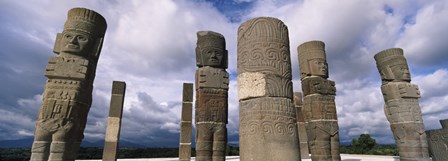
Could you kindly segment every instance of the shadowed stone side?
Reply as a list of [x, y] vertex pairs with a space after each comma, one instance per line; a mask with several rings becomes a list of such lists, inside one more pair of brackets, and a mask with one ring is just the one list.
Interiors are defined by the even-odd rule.
[[306, 124], [302, 110], [303, 103], [302, 102], [302, 93], [300, 92], [294, 92], [294, 100], [297, 111], [296, 114], [298, 129], [299, 141], [300, 145], [301, 157], [303, 159], [308, 159], [310, 158], [308, 144], [308, 139], [306, 131]]
[[309, 41], [298, 46], [298, 55], [301, 77], [302, 89], [304, 97], [302, 110], [305, 120], [307, 135], [311, 153], [311, 159], [314, 161], [340, 161], [341, 159], [339, 151], [339, 131], [337, 119], [335, 100], [336, 90], [334, 81], [328, 80], [328, 65], [326, 61], [325, 44], [320, 41]]
[[228, 118], [228, 93], [229, 75], [226, 70], [227, 66], [228, 53], [225, 47], [225, 39], [221, 34], [211, 31], [200, 31], [196, 33], [198, 38], [196, 51], [197, 65], [199, 67], [196, 71], [195, 79], [196, 93], [195, 118], [196, 130], [196, 161], [224, 161], [227, 142], [227, 130], [226, 126]]
[[289, 46], [289, 40], [287, 26], [281, 21], [277, 19], [268, 17], [259, 17], [247, 21], [240, 25], [238, 32], [238, 91], [240, 119], [240, 161], [300, 161], [300, 154], [296, 115], [296, 109], [292, 99], [293, 97], [291, 78], [291, 66]]
[[193, 84], [191, 83], [183, 83], [183, 99], [181, 119], [180, 128], [180, 135], [179, 156], [179, 161], [190, 161], [191, 159], [191, 149], [192, 127], [192, 112], [193, 90]]
[[439, 120], [442, 125], [442, 129], [439, 129], [426, 131], [427, 136], [428, 140], [429, 150], [432, 157], [432, 161], [445, 161], [448, 157], [448, 119], [444, 119], [446, 120]]
[[37, 119], [34, 134], [34, 140], [31, 151], [32, 151], [30, 160], [35, 161], [58, 160], [70, 161], [76, 158], [80, 144], [84, 136], [83, 132], [85, 128], [87, 117], [92, 101], [93, 82], [105, 32], [107, 26], [104, 17], [94, 11], [83, 8], [74, 8], [68, 11], [67, 21], [65, 23], [63, 32], [57, 34], [54, 51], [58, 56], [51, 57], [46, 68], [45, 75], [48, 79], [44, 90], [42, 104]]
[[420, 97], [418, 86], [410, 83], [411, 79], [407, 63], [405, 58], [403, 55], [403, 50], [399, 48], [391, 48], [378, 53], [373, 57], [376, 61], [377, 67], [382, 79], [382, 84], [381, 88], [385, 103], [385, 113], [391, 127], [398, 149], [401, 161], [429, 161], [428, 145], [420, 107], [418, 101]]
[[124, 100], [126, 88], [126, 83], [124, 82], [117, 81], [113, 81], [112, 89], [112, 93], [110, 107], [109, 115], [108, 119], [108, 123], [106, 131], [105, 143], [103, 151], [103, 155], [102, 160], [105, 161], [116, 161], [117, 159], [117, 150], [118, 152], [120, 133], [122, 116]]

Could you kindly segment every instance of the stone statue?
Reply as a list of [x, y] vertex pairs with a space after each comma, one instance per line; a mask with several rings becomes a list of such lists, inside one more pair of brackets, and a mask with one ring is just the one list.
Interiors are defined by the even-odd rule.
[[179, 161], [190, 161], [191, 159], [191, 150], [192, 128], [192, 113], [193, 91], [193, 83], [183, 83], [183, 91], [182, 110], [180, 126], [180, 134], [179, 155]]
[[228, 91], [229, 75], [225, 70], [227, 67], [228, 53], [225, 47], [225, 39], [221, 34], [211, 31], [199, 31], [197, 34], [198, 41], [197, 39], [196, 57], [198, 69], [196, 71], [195, 85], [196, 89], [195, 123], [196, 125], [196, 161], [224, 161], [227, 143], [227, 130], [226, 126], [228, 118], [227, 119], [228, 109]]
[[43, 100], [37, 119], [31, 157], [31, 161], [62, 160], [67, 161], [74, 160], [76, 156], [82, 139], [87, 117], [92, 101], [92, 91], [96, 68], [100, 53], [107, 25], [104, 17], [94, 11], [83, 8], [74, 8], [68, 11], [68, 17], [63, 32], [57, 35], [54, 51], [58, 56], [51, 57], [46, 68], [45, 76], [48, 78], [43, 95]]
[[407, 63], [405, 58], [403, 55], [403, 50], [399, 48], [391, 48], [377, 53], [374, 57], [376, 61], [377, 67], [382, 79], [382, 84], [381, 88], [385, 103], [385, 113], [391, 127], [398, 148], [401, 161], [429, 161], [428, 146], [424, 126], [418, 101], [420, 97], [418, 86], [410, 83], [411, 79]]
[[339, 133], [335, 101], [336, 90], [334, 81], [328, 80], [328, 66], [326, 61], [325, 44], [320, 41], [309, 41], [298, 46], [298, 55], [301, 77], [302, 88], [304, 97], [302, 110], [305, 118], [307, 134], [309, 144], [311, 153], [311, 159], [314, 161], [340, 161], [341, 159], [339, 151]]
[[119, 81], [113, 81], [112, 90], [112, 94], [110, 103], [110, 107], [107, 127], [105, 137], [105, 142], [103, 150], [103, 154], [102, 161], [117, 161], [120, 135], [122, 118], [124, 100], [126, 88], [126, 83]]
[[275, 18], [267, 17], [259, 17], [247, 21], [241, 24], [238, 30], [238, 89], [240, 120], [240, 161], [300, 161], [300, 154], [296, 115], [296, 109], [293, 100], [292, 82], [288, 30], [286, 25], [281, 21]]
[[439, 129], [426, 131], [428, 142], [429, 147], [429, 151], [432, 157], [432, 161], [445, 161], [448, 157], [448, 119], [444, 119], [446, 120], [439, 120], [442, 125], [442, 129]]
[[306, 131], [306, 124], [302, 110], [303, 105], [302, 98], [302, 93], [300, 92], [294, 92], [294, 99], [295, 105], [297, 109], [296, 115], [298, 128], [299, 141], [300, 145], [301, 159], [308, 159], [310, 158], [309, 153], [308, 143], [308, 139]]

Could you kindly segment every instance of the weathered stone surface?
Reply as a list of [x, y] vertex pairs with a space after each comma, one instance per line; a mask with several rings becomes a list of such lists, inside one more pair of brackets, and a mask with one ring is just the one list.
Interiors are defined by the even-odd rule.
[[191, 143], [181, 143], [179, 149], [179, 161], [190, 161], [191, 155]]
[[117, 154], [119, 142], [121, 123], [125, 93], [126, 87], [126, 83], [124, 82], [117, 81], [113, 81], [111, 101], [109, 114], [107, 127], [105, 137], [105, 143], [103, 152], [103, 156], [102, 160], [107, 161], [116, 161], [117, 159]]
[[210, 67], [226, 69], [228, 64], [227, 62], [228, 60], [228, 52], [226, 49], [226, 45], [224, 36], [222, 34], [211, 31], [201, 31], [197, 32], [197, 37], [196, 58], [197, 66], [199, 67], [210, 66]]
[[296, 113], [297, 122], [299, 139], [301, 156], [302, 159], [309, 159], [310, 157], [309, 155], [308, 140], [306, 128], [306, 124], [302, 110], [303, 103], [302, 100], [302, 93], [298, 92], [294, 92], [294, 101], [297, 112]]
[[293, 103], [292, 96], [291, 67], [288, 31], [286, 25], [278, 19], [267, 17], [260, 17], [249, 20], [240, 25], [238, 32], [238, 87], [240, 115], [240, 161], [296, 161], [300, 160], [300, 155], [296, 115], [296, 109]]
[[304, 116], [309, 146], [310, 148], [312, 161], [339, 161], [341, 160], [339, 152], [339, 130], [337, 121], [337, 117], [335, 101], [336, 90], [334, 81], [328, 80], [328, 65], [326, 61], [325, 44], [320, 41], [309, 41], [298, 46], [298, 56], [301, 76], [302, 90], [304, 95], [302, 111]]
[[444, 120], [439, 120], [442, 125], [442, 129], [439, 129], [426, 131], [428, 141], [429, 149], [430, 152], [432, 157], [432, 161], [445, 161], [448, 156], [448, 128], [445, 123], [448, 123], [448, 119]]
[[391, 129], [394, 135], [395, 140], [399, 150], [400, 160], [413, 161], [429, 161], [428, 144], [424, 128], [420, 107], [418, 101], [420, 97], [420, 93], [417, 86], [409, 83], [411, 81], [408, 66], [403, 55], [403, 50], [398, 48], [391, 48], [377, 53], [374, 57], [376, 61], [377, 67], [382, 79], [382, 84], [381, 88], [385, 103], [385, 113], [387, 118], [391, 125]]
[[192, 127], [192, 112], [193, 90], [193, 84], [191, 83], [183, 83], [183, 97], [182, 110], [180, 126], [180, 134], [179, 155], [179, 160], [182, 161], [190, 161], [191, 157], [191, 149]]
[[196, 80], [195, 82], [196, 86], [196, 90], [204, 88], [224, 89], [228, 90], [229, 80], [229, 75], [225, 70], [225, 69], [209, 67], [210, 66], [206, 66], [204, 67], [198, 68], [196, 72]]
[[196, 91], [195, 118], [196, 130], [196, 161], [224, 161], [227, 142], [227, 130], [226, 126], [228, 118], [227, 119], [228, 109], [228, 93], [229, 75], [226, 71], [227, 65], [228, 54], [225, 48], [225, 39], [221, 34], [210, 31], [199, 31], [197, 34], [198, 38], [196, 51], [197, 65], [199, 67], [196, 72], [196, 81], [195, 79]]
[[193, 102], [193, 84], [191, 83], [183, 83], [183, 96], [182, 94], [183, 98], [182, 101], [185, 102]]
[[268, 73], [254, 72], [248, 72], [238, 75], [238, 83], [238, 96], [240, 100], [265, 96], [270, 97], [281, 97], [292, 98], [292, 84], [291, 79], [285, 78], [281, 76], [273, 74]]
[[447, 129], [448, 129], [448, 119], [444, 119], [446, 120], [440, 120], [440, 121], [442, 128]]
[[225, 153], [227, 142], [227, 129], [225, 123], [207, 122], [197, 122], [196, 125], [196, 161], [225, 161]]
[[94, 11], [83, 8], [74, 8], [69, 10], [67, 20], [65, 23], [63, 32], [57, 34], [54, 51], [58, 55], [51, 58], [48, 63], [45, 75], [48, 78], [43, 96], [42, 106], [41, 106], [36, 123], [35, 136], [30, 160], [34, 161], [49, 160], [63, 160], [67, 161], [74, 160], [77, 154], [83, 136], [83, 132], [86, 124], [87, 115], [91, 105], [93, 84], [96, 68], [100, 53], [103, 40], [107, 25], [104, 17]]

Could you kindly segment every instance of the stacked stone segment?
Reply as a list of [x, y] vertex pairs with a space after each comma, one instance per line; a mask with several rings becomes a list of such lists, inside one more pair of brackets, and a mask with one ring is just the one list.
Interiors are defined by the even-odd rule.
[[443, 161], [447, 159], [445, 158], [448, 158], [448, 119], [443, 120], [439, 120], [442, 125], [442, 129], [440, 129], [430, 130], [426, 131], [430, 153], [432, 157], [432, 161]]
[[299, 139], [300, 147], [301, 159], [310, 159], [307, 133], [306, 132], [306, 124], [303, 112], [302, 111], [303, 104], [302, 99], [302, 93], [300, 92], [294, 92], [294, 100], [297, 112], [296, 113], [297, 122]]
[[291, 66], [288, 31], [287, 26], [281, 21], [277, 19], [269, 17], [259, 17], [247, 21], [240, 25], [238, 32], [238, 88], [240, 127], [240, 161], [296, 161], [300, 160], [300, 155], [296, 115], [296, 109], [292, 99], [293, 97], [291, 77]]
[[334, 81], [328, 80], [328, 67], [326, 59], [325, 44], [320, 41], [309, 41], [298, 46], [298, 55], [300, 70], [303, 95], [304, 97], [302, 111], [304, 116], [307, 133], [307, 136], [311, 154], [311, 159], [314, 161], [340, 161], [341, 159], [339, 151], [339, 130], [337, 118], [337, 114], [335, 102], [336, 90]]
[[103, 150], [103, 154], [102, 161], [116, 161], [118, 155], [119, 141], [121, 128], [121, 124], [123, 109], [124, 100], [126, 88], [126, 83], [119, 81], [113, 81], [110, 108], [107, 127], [105, 137], [105, 142]]
[[179, 155], [179, 161], [190, 161], [191, 159], [191, 154], [192, 122], [192, 113], [193, 91], [193, 83], [183, 83], [182, 105], [180, 128], [180, 134]]
[[381, 88], [385, 103], [385, 111], [386, 117], [389, 121], [400, 156], [400, 160], [405, 161], [429, 161], [428, 145], [419, 102], [420, 94], [418, 86], [410, 83], [411, 79], [408, 66], [405, 58], [403, 54], [403, 50], [399, 48], [391, 48], [377, 53], [374, 57], [376, 61], [377, 67], [382, 79], [382, 84]]

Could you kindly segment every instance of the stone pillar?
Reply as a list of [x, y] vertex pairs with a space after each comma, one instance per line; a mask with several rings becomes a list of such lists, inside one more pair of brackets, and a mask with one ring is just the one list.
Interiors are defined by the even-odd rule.
[[303, 110], [306, 125], [308, 140], [310, 145], [311, 157], [313, 161], [339, 161], [341, 160], [339, 152], [339, 133], [335, 101], [336, 90], [334, 81], [328, 80], [328, 66], [326, 61], [325, 44], [320, 41], [309, 41], [298, 46], [298, 55], [300, 70], [300, 74], [304, 98], [302, 112]]
[[430, 130], [426, 131], [428, 142], [429, 147], [429, 151], [432, 157], [432, 161], [445, 161], [448, 157], [448, 123], [448, 119], [444, 119], [446, 120], [439, 120], [442, 125], [442, 129]]
[[183, 91], [182, 106], [182, 110], [180, 126], [180, 135], [179, 156], [179, 161], [190, 161], [191, 159], [191, 149], [192, 127], [192, 113], [193, 91], [193, 84], [191, 83], [183, 83]]
[[197, 66], [195, 82], [196, 92], [195, 120], [196, 126], [196, 161], [224, 161], [225, 159], [227, 140], [227, 130], [226, 126], [228, 118], [227, 119], [228, 109], [228, 91], [229, 75], [226, 71], [227, 66], [228, 54], [226, 49], [224, 36], [218, 33], [211, 31], [199, 31], [197, 34], [197, 46], [196, 50]]
[[117, 81], [113, 81], [111, 101], [110, 104], [110, 109], [109, 113], [107, 129], [106, 128], [105, 144], [103, 150], [103, 155], [102, 160], [105, 161], [116, 161], [117, 159], [117, 153], [119, 142], [121, 125], [123, 106], [125, 94], [126, 87], [126, 83], [124, 82]]
[[295, 104], [294, 106], [293, 99], [290, 53], [289, 46], [289, 40], [287, 26], [281, 21], [275, 18], [267, 17], [259, 17], [247, 21], [240, 25], [238, 32], [238, 91], [240, 119], [240, 161], [300, 161], [300, 155]]
[[299, 141], [300, 145], [301, 159], [308, 159], [310, 158], [308, 144], [308, 139], [306, 131], [306, 125], [304, 117], [302, 110], [302, 104], [303, 106], [302, 99], [302, 93], [300, 92], [294, 92], [294, 100], [297, 112], [296, 113], [297, 122], [298, 128]]
[[104, 36], [106, 29], [106, 21], [102, 16], [94, 11], [83, 8], [74, 8], [69, 10], [67, 20], [65, 23], [63, 32], [57, 35], [54, 51], [58, 56], [51, 57], [46, 68], [45, 75], [48, 78], [43, 95], [43, 101], [37, 119], [31, 157], [31, 161], [44, 161], [48, 160], [52, 161], [61, 160], [67, 161], [74, 160], [77, 155], [78, 150], [83, 137], [83, 132], [85, 128], [87, 117], [92, 101], [92, 91], [96, 68], [99, 57]]
[[410, 83], [411, 79], [410, 74], [406, 60], [403, 54], [403, 50], [399, 48], [391, 48], [377, 53], [374, 57], [376, 61], [377, 67], [382, 79], [382, 84], [381, 88], [385, 103], [385, 113], [391, 127], [398, 149], [401, 161], [429, 161], [428, 146], [425, 130], [422, 118], [421, 110], [419, 106], [419, 102], [420, 94], [418, 86]]

